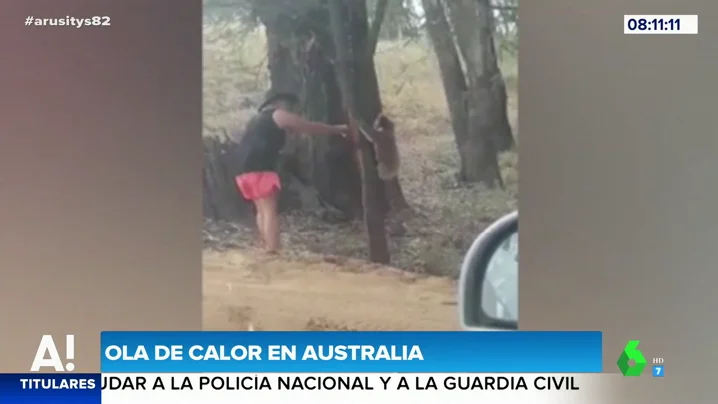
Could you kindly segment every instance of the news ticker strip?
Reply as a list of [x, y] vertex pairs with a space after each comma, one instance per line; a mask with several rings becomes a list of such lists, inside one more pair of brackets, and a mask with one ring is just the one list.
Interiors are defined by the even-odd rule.
[[664, 35], [671, 34], [673, 35], [698, 34], [698, 15], [624, 15], [624, 34], [637, 35]]
[[511, 373], [601, 373], [603, 355], [602, 332], [517, 331], [513, 332], [102, 332], [101, 337], [101, 373], [108, 373], [303, 373]]
[[0, 400], [3, 404], [48, 403], [96, 404], [121, 403], [181, 403], [190, 404], [211, 402], [215, 404], [245, 402], [283, 403], [307, 398], [315, 402], [362, 402], [374, 398], [403, 398], [419, 403], [432, 403], [442, 399], [451, 399], [453, 403], [475, 403], [476, 398], [486, 402], [502, 402], [523, 398], [535, 404], [538, 393], [540, 398], [547, 399], [570, 395], [575, 398], [575, 394], [582, 390], [578, 375], [521, 374], [399, 374], [395, 373], [375, 374], [284, 374], [280, 373], [262, 374], [210, 374], [206, 373], [184, 374], [65, 374], [0, 374]]

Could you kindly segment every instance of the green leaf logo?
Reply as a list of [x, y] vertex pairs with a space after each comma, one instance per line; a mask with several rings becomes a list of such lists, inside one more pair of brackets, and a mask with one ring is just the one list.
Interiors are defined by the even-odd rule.
[[[638, 345], [640, 344], [640, 340], [631, 340], [626, 345], [617, 362], [617, 365], [622, 374], [629, 377], [640, 376], [647, 364], [647, 362], [641, 351], [637, 349]], [[629, 364], [632, 359], [633, 365]]]

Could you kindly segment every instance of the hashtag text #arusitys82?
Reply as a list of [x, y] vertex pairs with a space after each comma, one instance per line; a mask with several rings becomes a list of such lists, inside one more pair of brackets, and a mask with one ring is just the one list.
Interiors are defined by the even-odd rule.
[[75, 28], [98, 27], [105, 27], [111, 25], [111, 18], [108, 16], [102, 16], [80, 17], [69, 16], [50, 18], [31, 16], [27, 16], [25, 22], [25, 26], [32, 27], [66, 27]]

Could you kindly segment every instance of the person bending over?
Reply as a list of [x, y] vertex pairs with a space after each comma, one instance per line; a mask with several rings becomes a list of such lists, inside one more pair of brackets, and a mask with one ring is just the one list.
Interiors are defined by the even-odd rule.
[[277, 200], [281, 187], [277, 166], [280, 151], [283, 147], [287, 133], [300, 133], [320, 135], [345, 135], [348, 130], [347, 125], [329, 125], [317, 122], [311, 122], [292, 112], [299, 105], [299, 97], [290, 93], [281, 92], [270, 94], [259, 108], [257, 113], [248, 123], [243, 137], [233, 149], [229, 157], [233, 165], [234, 177], [238, 190], [245, 199], [253, 202], [256, 208], [256, 223], [266, 251], [270, 253], [278, 251], [280, 244], [280, 236]]

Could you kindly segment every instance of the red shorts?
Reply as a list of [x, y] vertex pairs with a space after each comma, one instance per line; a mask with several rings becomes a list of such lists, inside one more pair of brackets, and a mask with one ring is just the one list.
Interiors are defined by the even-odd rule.
[[269, 197], [273, 195], [281, 189], [280, 180], [278, 174], [274, 172], [252, 172], [239, 175], [235, 179], [236, 184], [240, 192], [245, 199], [252, 201]]

